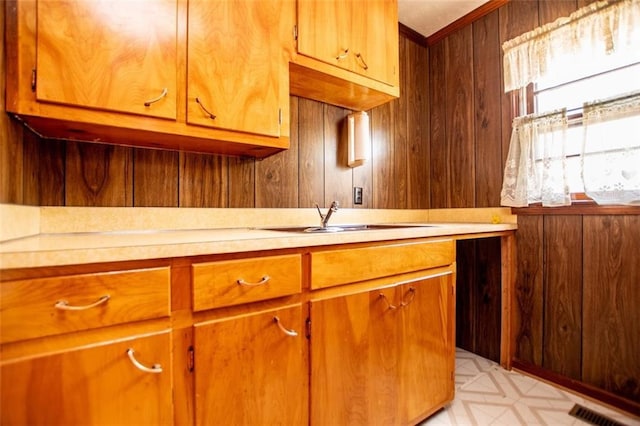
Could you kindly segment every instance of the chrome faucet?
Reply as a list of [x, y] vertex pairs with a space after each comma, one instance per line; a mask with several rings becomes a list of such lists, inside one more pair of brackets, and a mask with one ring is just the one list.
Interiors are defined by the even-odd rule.
[[323, 228], [327, 228], [329, 220], [333, 212], [337, 212], [339, 205], [337, 201], [333, 201], [330, 206], [329, 209], [326, 214], [322, 214], [322, 213], [317, 203], [315, 205], [317, 209], [321, 219], [321, 227]]

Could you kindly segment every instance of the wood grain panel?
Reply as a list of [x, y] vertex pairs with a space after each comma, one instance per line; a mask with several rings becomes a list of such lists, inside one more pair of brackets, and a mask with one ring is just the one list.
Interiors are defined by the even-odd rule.
[[23, 202], [29, 205], [52, 206], [64, 205], [65, 191], [65, 145], [64, 141], [48, 140], [42, 140], [32, 132], [24, 132], [23, 144], [24, 160], [23, 159], [24, 177]]
[[449, 150], [447, 144], [446, 107], [447, 102], [445, 88], [445, 42], [443, 41], [430, 47], [429, 51], [430, 97], [430, 126], [431, 130], [430, 153], [431, 164], [430, 183], [431, 192], [430, 197], [431, 208], [446, 208], [451, 207], [450, 202]]
[[501, 95], [501, 48], [499, 38], [499, 11], [494, 12], [473, 23], [474, 93], [475, 125], [474, 129], [476, 142], [475, 151], [475, 207], [491, 207], [500, 205], [500, 197], [503, 167], [501, 146], [502, 128], [500, 117], [502, 96]]
[[[400, 64], [400, 97], [394, 100], [390, 103], [391, 109], [391, 121], [390, 126], [393, 130], [393, 171], [395, 195], [393, 204], [394, 208], [406, 208], [408, 195], [407, 192], [408, 166], [409, 162], [407, 141], [408, 129], [407, 116], [408, 104], [406, 95], [407, 91], [412, 90], [406, 83], [407, 65], [408, 65], [406, 60]], [[399, 48], [400, 55], [406, 59], [407, 45], [406, 39], [400, 39]]]
[[407, 177], [407, 207], [414, 209], [430, 208], [430, 177], [431, 163], [429, 147], [430, 134], [429, 117], [430, 108], [429, 101], [429, 51], [424, 46], [407, 40], [406, 46], [401, 67], [404, 65], [403, 80], [401, 99], [406, 99], [407, 105], [406, 113], [408, 152]]
[[347, 124], [346, 116], [351, 111], [329, 105], [324, 105], [324, 190], [325, 198], [323, 201], [325, 206], [329, 206], [334, 200], [338, 201], [341, 207], [350, 209], [353, 205], [352, 188], [352, 170], [347, 164]]
[[477, 322], [477, 298], [478, 294], [475, 290], [475, 267], [476, 245], [474, 240], [461, 240], [456, 242], [456, 264], [457, 268], [456, 281], [456, 291], [457, 295], [456, 306], [456, 346], [475, 353], [475, 341]]
[[450, 185], [449, 189], [451, 202], [450, 207], [473, 207], [475, 198], [475, 159], [473, 75], [473, 54], [472, 27], [468, 26], [462, 29], [445, 39], [445, 90], [447, 102], [445, 110], [446, 118], [446, 142], [448, 146], [450, 158]]
[[324, 193], [324, 135], [323, 104], [312, 100], [300, 98], [298, 102], [298, 117], [300, 125], [298, 130], [299, 150], [299, 207], [313, 207], [316, 203], [322, 207], [325, 198]]
[[[499, 9], [500, 35], [500, 45], [506, 41], [518, 36], [527, 31], [534, 29], [538, 26], [538, 1], [511, 1]], [[502, 164], [505, 164], [510, 142], [512, 121], [514, 117], [514, 110], [512, 93], [504, 93], [501, 105], [502, 131]], [[504, 92], [504, 75], [501, 66], [501, 91]], [[502, 63], [502, 54], [500, 61]]]
[[393, 176], [394, 166], [394, 161], [393, 130], [391, 127], [391, 104], [386, 104], [375, 108], [371, 111], [372, 159], [372, 165], [373, 177], [372, 181], [373, 189], [373, 203], [372, 207], [380, 209], [389, 208], [395, 208], [395, 177]]
[[220, 208], [228, 206], [228, 158], [217, 155], [207, 155], [187, 153], [180, 153], [179, 198], [179, 203], [181, 207], [209, 207]]
[[577, 0], [566, 0], [562, 1], [552, 0], [538, 0], [539, 20], [539, 25], [550, 23], [561, 17], [565, 17], [569, 15], [577, 9]]
[[291, 96], [290, 105], [291, 123], [290, 148], [286, 151], [256, 162], [256, 184], [255, 207], [260, 208], [294, 208], [299, 207], [298, 201], [299, 187], [299, 116], [298, 112], [299, 98]]
[[475, 344], [475, 353], [496, 362], [500, 362], [501, 298], [502, 294], [501, 281], [501, 242], [498, 237], [476, 240], [475, 265], [475, 287], [477, 292], [476, 303], [476, 325], [474, 338]]
[[179, 153], [172, 151], [153, 150], [143, 149], [133, 149], [133, 162], [134, 166], [133, 175], [133, 205], [137, 207], [178, 207], [178, 186], [179, 164]]
[[229, 191], [229, 208], [251, 208], [255, 207], [255, 168], [256, 160], [251, 158], [243, 157], [231, 157], [228, 159]]
[[584, 230], [583, 353], [582, 377], [583, 381], [634, 401], [640, 401], [640, 333], [640, 269], [636, 256], [640, 251], [640, 216], [585, 216], [583, 220]]
[[543, 367], [577, 380], [581, 379], [582, 299], [582, 216], [544, 216], [544, 336]]
[[517, 359], [537, 365], [542, 365], [543, 311], [543, 218], [539, 216], [527, 216], [519, 218], [516, 236], [518, 266], [516, 282], [514, 331], [515, 339], [515, 355]]
[[118, 146], [75, 142], [68, 141], [66, 151], [65, 182], [65, 206], [93, 206], [97, 207], [112, 206], [132, 206], [132, 149]]

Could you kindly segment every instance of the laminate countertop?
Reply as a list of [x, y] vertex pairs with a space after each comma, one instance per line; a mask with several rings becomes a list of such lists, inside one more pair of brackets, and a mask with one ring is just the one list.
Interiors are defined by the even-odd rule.
[[[75, 213], [68, 210], [62, 212], [63, 220], [57, 225], [42, 217], [34, 220], [39, 223], [26, 226], [26, 236], [19, 232], [11, 238], [0, 242], [0, 269], [30, 268], [134, 260], [155, 259], [321, 246], [340, 244], [432, 237], [442, 237], [462, 239], [498, 236], [502, 233], [515, 230], [518, 226], [504, 210], [496, 209], [482, 212], [482, 219], [490, 223], [472, 222], [432, 222], [424, 211], [397, 212], [389, 211], [377, 215], [370, 211], [365, 215], [343, 214], [343, 222], [336, 221], [333, 225], [376, 223], [412, 225], [417, 226], [324, 233], [287, 232], [262, 228], [290, 226], [315, 226], [309, 209], [295, 209], [294, 219], [264, 221], [265, 217], [282, 212], [270, 209], [267, 216], [262, 216], [252, 208], [251, 213], [267, 224], [256, 226], [224, 227], [225, 220], [210, 224], [199, 222], [190, 221], [191, 229], [181, 229], [172, 225], [171, 218], [164, 222], [157, 218], [158, 211], [153, 212], [155, 220], [151, 225], [165, 224], [161, 229], [145, 228], [138, 224], [122, 226], [132, 209], [108, 210], [109, 218], [103, 217], [101, 223], [112, 223], [120, 226], [108, 226], [98, 230], [94, 222], [82, 227], [85, 222], [98, 221], [94, 212], [85, 209]], [[3, 228], [8, 220], [20, 222], [16, 215], [23, 217], [21, 209], [6, 215], [6, 208], [3, 214]], [[225, 209], [224, 214], [232, 217], [240, 212]], [[469, 218], [470, 211], [460, 212], [459, 219]], [[133, 208], [139, 221], [145, 219], [138, 216], [144, 211]], [[51, 216], [60, 215], [60, 211], [51, 214], [41, 211]], [[176, 214], [176, 209], [172, 209], [169, 213]], [[402, 222], [392, 220], [401, 218]]]

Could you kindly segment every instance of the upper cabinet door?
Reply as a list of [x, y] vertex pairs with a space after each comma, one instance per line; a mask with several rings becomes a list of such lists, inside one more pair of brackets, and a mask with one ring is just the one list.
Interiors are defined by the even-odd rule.
[[350, 54], [354, 48], [351, 36], [351, 28], [352, 2], [341, 0], [298, 0], [298, 52], [302, 54], [330, 64], [336, 65], [349, 70], [353, 66]]
[[37, 5], [37, 99], [41, 101], [166, 118], [176, 119], [177, 0], [38, 0]]
[[397, 2], [393, 0], [368, 0], [356, 2], [358, 6], [352, 16], [351, 25], [353, 30], [352, 34], [354, 49], [355, 71], [376, 80], [395, 86], [399, 86], [399, 36], [397, 12]]
[[397, 4], [396, 0], [298, 0], [298, 53], [332, 64], [393, 86], [398, 86], [398, 35]]
[[193, 0], [189, 2], [187, 94], [187, 123], [270, 136], [279, 136], [281, 119], [279, 105], [282, 47], [279, 15], [284, 4], [280, 1], [232, 0]]

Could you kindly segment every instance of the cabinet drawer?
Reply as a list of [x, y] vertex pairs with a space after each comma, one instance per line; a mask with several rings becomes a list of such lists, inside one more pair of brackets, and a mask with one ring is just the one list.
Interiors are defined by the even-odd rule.
[[193, 310], [199, 311], [213, 308], [269, 299], [301, 292], [301, 255], [287, 255], [214, 262], [197, 264], [192, 265], [193, 279]]
[[168, 316], [170, 312], [170, 267], [160, 267], [147, 269], [94, 273], [4, 282], [0, 284], [0, 341], [3, 343], [141, 320]]
[[315, 289], [372, 279], [442, 266], [451, 265], [455, 260], [455, 247], [453, 239], [389, 245], [383, 245], [316, 252], [311, 254], [311, 288]]

